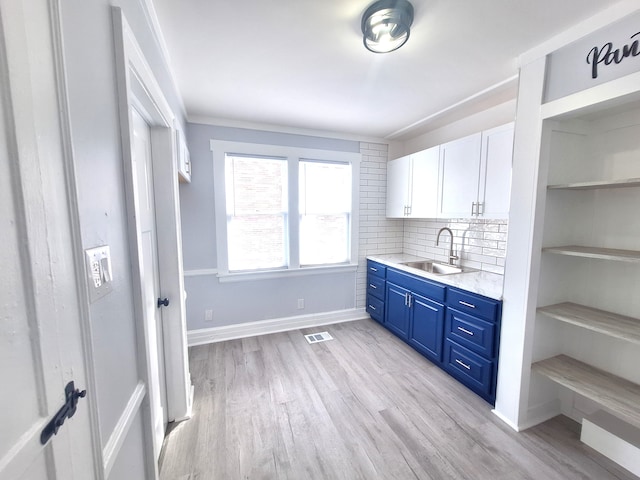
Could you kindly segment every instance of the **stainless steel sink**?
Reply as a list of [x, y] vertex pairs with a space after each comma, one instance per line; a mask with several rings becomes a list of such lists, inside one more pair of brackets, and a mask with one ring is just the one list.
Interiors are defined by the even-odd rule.
[[417, 269], [422, 270], [426, 272], [438, 275], [448, 275], [453, 274], [462, 273], [469, 270], [453, 265], [442, 264], [440, 263], [428, 261], [419, 261], [415, 262], [405, 262], [401, 264], [408, 267]]

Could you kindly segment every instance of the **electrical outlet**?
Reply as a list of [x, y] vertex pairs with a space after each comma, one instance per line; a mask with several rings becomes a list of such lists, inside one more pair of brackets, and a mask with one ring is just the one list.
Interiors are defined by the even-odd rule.
[[205, 310], [204, 320], [207, 322], [212, 322], [213, 320], [213, 311], [212, 309], [209, 309]]
[[297, 308], [300, 309], [304, 309], [304, 299], [298, 299], [297, 302]]

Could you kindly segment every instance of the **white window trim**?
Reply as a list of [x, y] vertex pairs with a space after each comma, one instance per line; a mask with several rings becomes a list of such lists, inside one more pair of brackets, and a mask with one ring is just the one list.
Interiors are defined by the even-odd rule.
[[[210, 140], [213, 162], [214, 192], [217, 258], [217, 275], [221, 282], [278, 278], [290, 276], [311, 275], [339, 272], [354, 271], [357, 265], [359, 236], [359, 186], [361, 153], [250, 143], [215, 140]], [[291, 214], [298, 211], [298, 189], [289, 189], [289, 224], [290, 239], [289, 252], [291, 259], [288, 269], [241, 272], [228, 272], [227, 223], [225, 188], [225, 156], [228, 152], [246, 155], [286, 157], [289, 164], [289, 181], [298, 184], [298, 165], [300, 159], [319, 159], [352, 164], [352, 174], [351, 237], [350, 239], [351, 263], [301, 267], [299, 261], [298, 215]]]

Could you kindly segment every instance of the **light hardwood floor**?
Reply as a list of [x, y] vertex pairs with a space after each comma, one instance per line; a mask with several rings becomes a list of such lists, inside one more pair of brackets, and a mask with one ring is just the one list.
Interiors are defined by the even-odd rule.
[[[490, 412], [492, 407], [370, 319], [310, 329], [281, 333], [190, 348], [190, 369], [195, 389], [194, 418], [175, 426], [166, 438], [161, 459], [161, 480], [308, 479], [475, 479], [536, 479], [630, 479], [637, 478], [579, 441], [579, 425], [563, 416], [523, 432], [515, 433]], [[309, 346], [302, 334], [327, 330], [335, 339]]]

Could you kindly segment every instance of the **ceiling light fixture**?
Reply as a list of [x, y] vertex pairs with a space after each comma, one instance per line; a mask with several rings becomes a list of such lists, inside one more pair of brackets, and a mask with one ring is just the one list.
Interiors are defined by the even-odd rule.
[[396, 50], [406, 43], [409, 37], [410, 31], [410, 27], [413, 21], [414, 11], [413, 6], [406, 0], [378, 0], [366, 9], [363, 15], [361, 24], [364, 46], [369, 50], [375, 53], [387, 53]]

